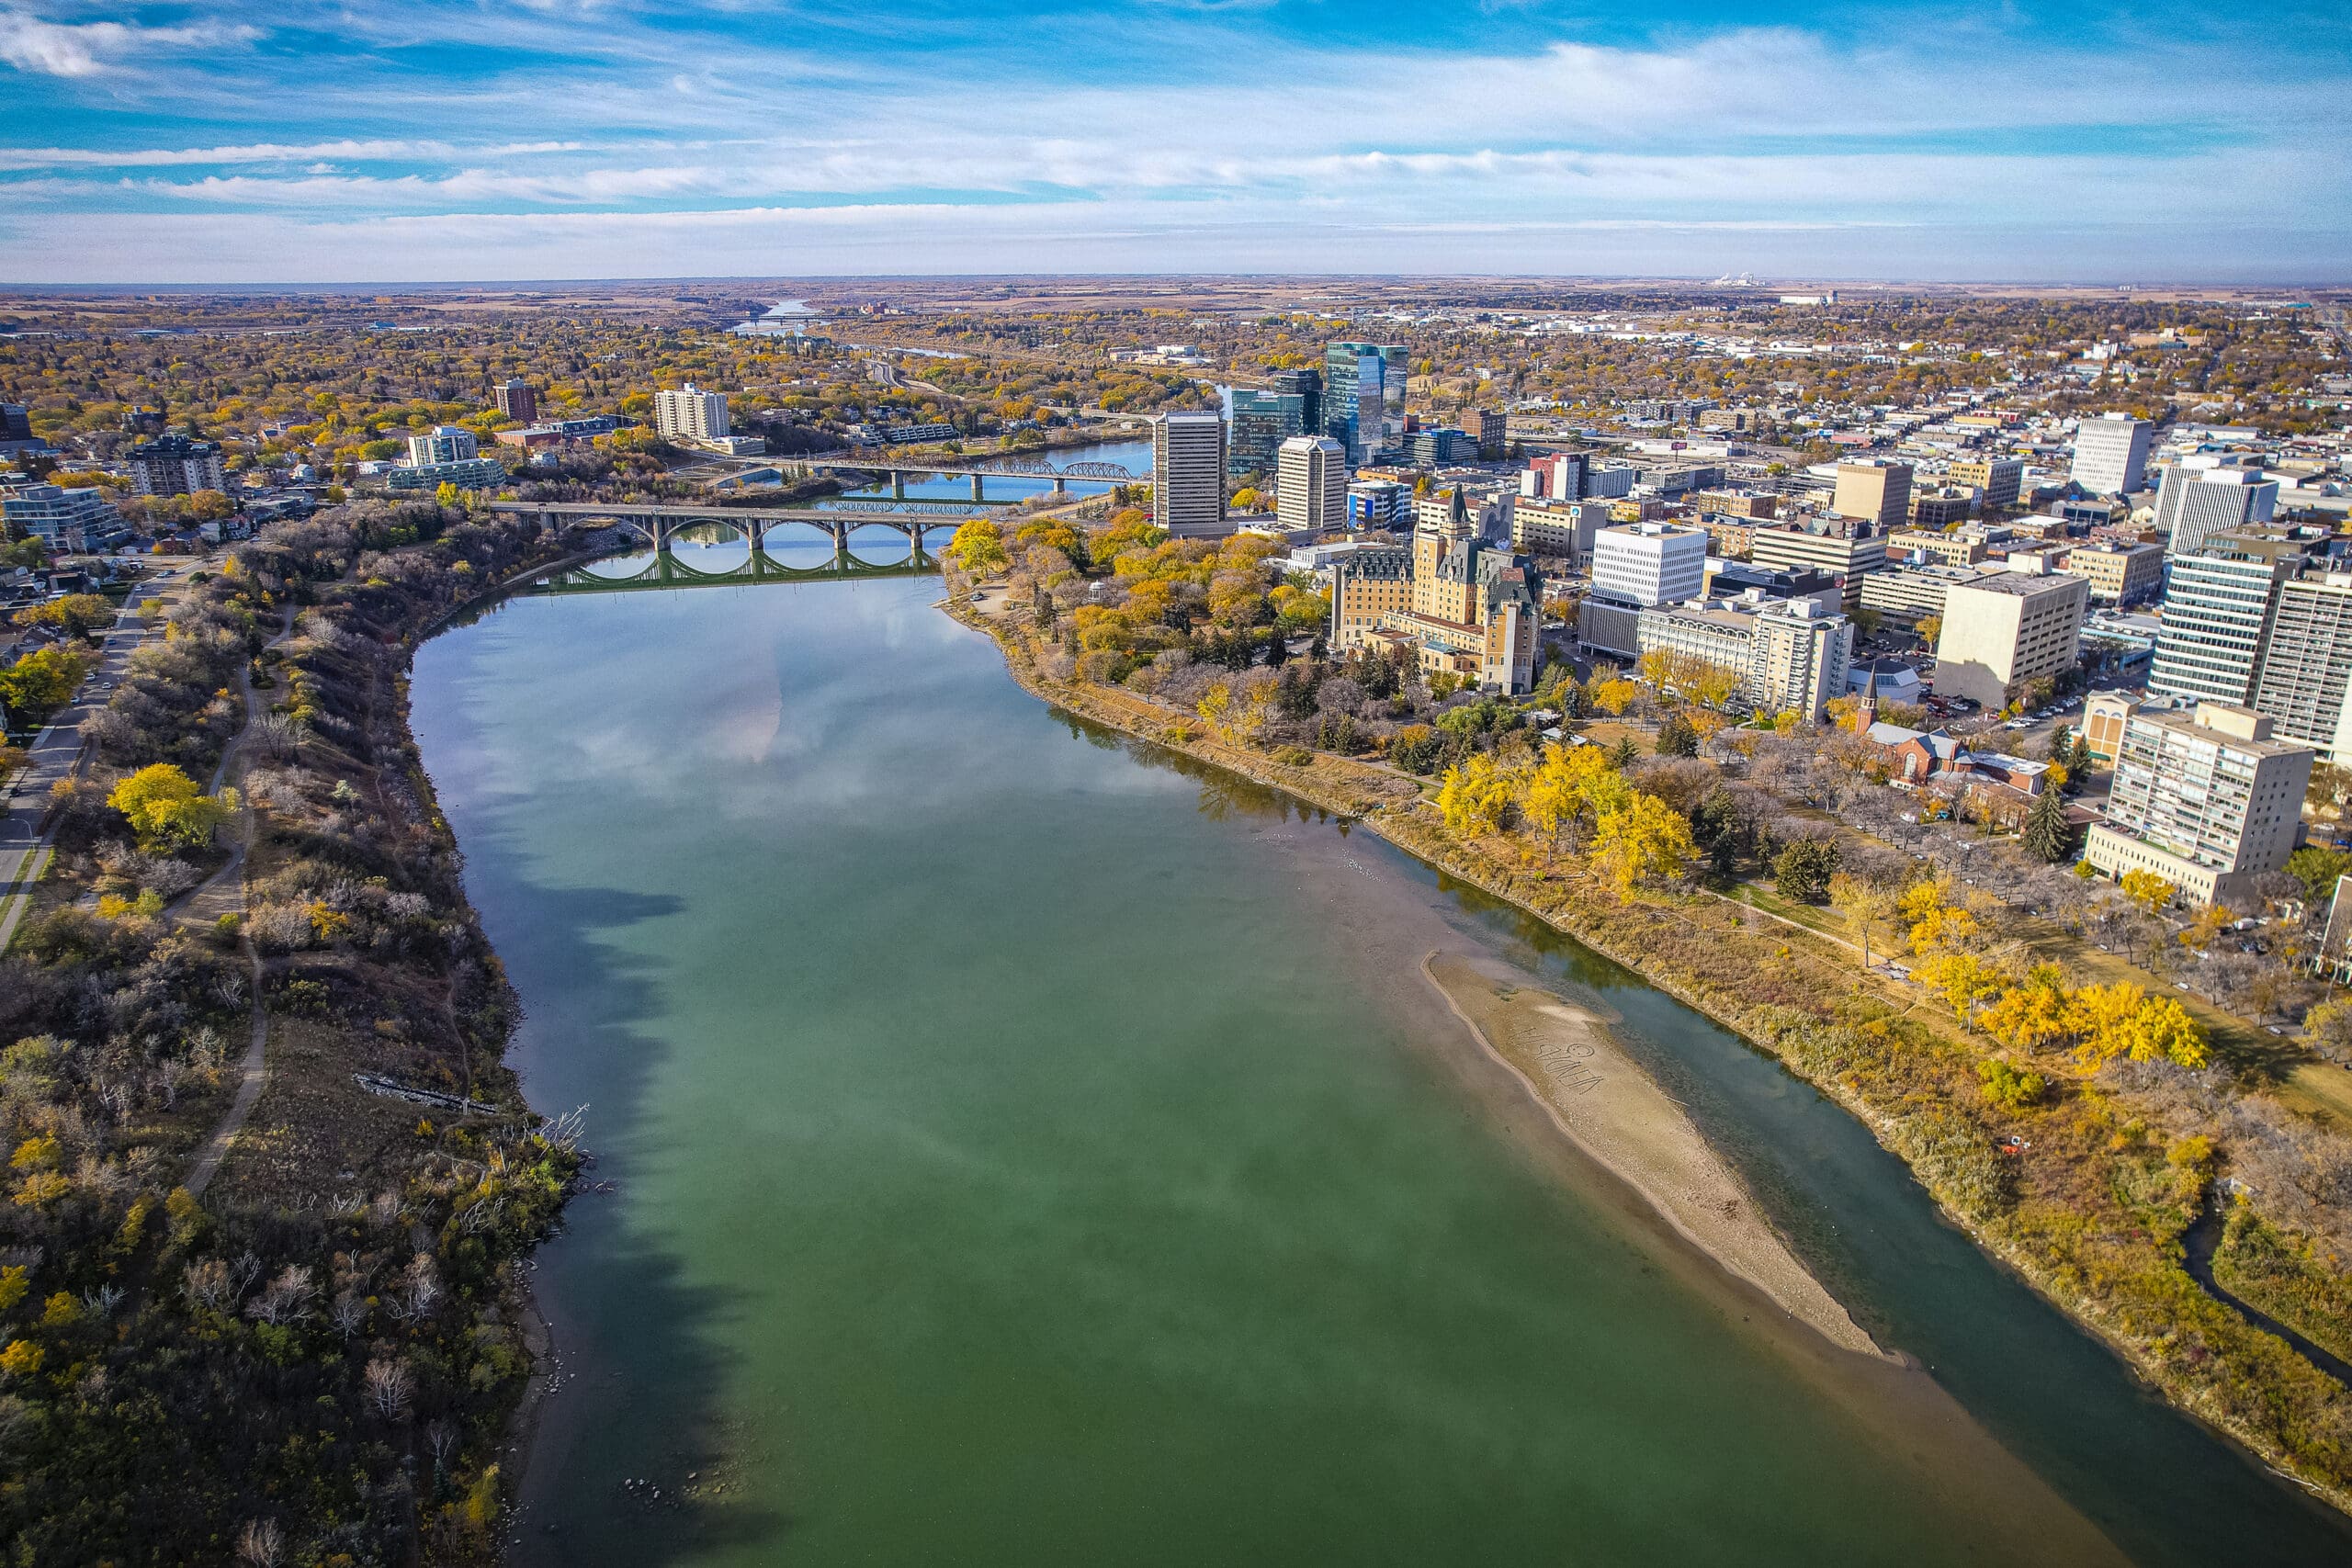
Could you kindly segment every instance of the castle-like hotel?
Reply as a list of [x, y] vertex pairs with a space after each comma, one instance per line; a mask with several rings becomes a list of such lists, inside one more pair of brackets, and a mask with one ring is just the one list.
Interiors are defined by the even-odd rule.
[[1338, 650], [1411, 649], [1424, 672], [1454, 674], [1510, 694], [1524, 694], [1532, 687], [1539, 635], [1540, 580], [1529, 559], [1486, 544], [1478, 536], [1457, 491], [1437, 517], [1425, 517], [1409, 547], [1364, 550], [1333, 566], [1332, 640]]

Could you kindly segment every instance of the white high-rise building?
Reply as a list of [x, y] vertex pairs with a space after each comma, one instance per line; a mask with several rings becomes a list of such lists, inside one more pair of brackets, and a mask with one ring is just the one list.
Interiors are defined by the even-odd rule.
[[2260, 671], [2282, 585], [2296, 575], [2301, 561], [2301, 547], [2291, 539], [2252, 533], [2224, 533], [2207, 539], [2199, 553], [2173, 558], [2162, 609], [2162, 627], [2154, 650], [2147, 687], [2152, 693], [2193, 697], [2230, 705], [2246, 704]]
[[1347, 523], [1347, 474], [1344, 446], [1327, 436], [1297, 435], [1283, 441], [1277, 453], [1277, 510], [1279, 522], [1284, 529], [1323, 531], [1343, 528]]
[[1226, 426], [1220, 412], [1204, 411], [1173, 412], [1152, 419], [1154, 503], [1158, 525], [1174, 532], [1213, 533], [1224, 527], [1226, 513]]
[[657, 390], [654, 400], [657, 433], [665, 437], [677, 437], [698, 442], [716, 441], [730, 434], [728, 397], [722, 393], [704, 392], [689, 382], [684, 389]]
[[2278, 736], [2315, 746], [2327, 761], [2352, 762], [2352, 572], [2326, 571], [2290, 579], [2280, 586], [2251, 705], [2273, 720]]
[[2256, 468], [2217, 466], [2193, 458], [2164, 472], [2159, 487], [2154, 525], [2158, 532], [2168, 536], [2165, 554], [2176, 557], [2195, 554], [2215, 535], [2267, 523], [2274, 513], [2279, 486]]
[[2096, 418], [2078, 421], [2070, 479], [2089, 493], [2104, 495], [2129, 494], [2143, 488], [2152, 431], [2149, 423], [2120, 412], [2109, 412]]
[[457, 426], [444, 425], [408, 437], [409, 466], [419, 467], [471, 460], [479, 457], [478, 440], [472, 432]]
[[1652, 606], [1695, 599], [1703, 592], [1708, 536], [1702, 528], [1659, 522], [1651, 522], [1602, 528], [1594, 535], [1591, 567], [1594, 593], [1625, 604]]

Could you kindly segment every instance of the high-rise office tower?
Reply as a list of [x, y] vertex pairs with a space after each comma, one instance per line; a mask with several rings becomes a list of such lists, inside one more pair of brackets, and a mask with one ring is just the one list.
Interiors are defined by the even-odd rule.
[[2163, 604], [2162, 628], [2154, 652], [2147, 686], [2151, 693], [2189, 696], [2224, 704], [2245, 704], [2260, 670], [2281, 586], [2295, 574], [2302, 559], [2300, 547], [2292, 540], [2253, 534], [2226, 533], [2210, 537], [2198, 554], [2174, 558]]
[[1153, 418], [1153, 477], [1156, 520], [1162, 528], [1212, 533], [1221, 527], [1226, 518], [1226, 427], [1221, 414], [1204, 411], [1173, 412]]
[[2149, 423], [2121, 412], [2109, 412], [2094, 419], [2088, 417], [2078, 422], [2070, 477], [2072, 481], [2094, 495], [2128, 494], [2142, 489], [2152, 429]]
[[1285, 529], [1329, 530], [1343, 528], [1347, 522], [1347, 475], [1344, 449], [1329, 436], [1297, 435], [1284, 441], [1280, 448], [1277, 492], [1279, 523]]
[[1321, 371], [1313, 367], [1298, 368], [1267, 372], [1268, 389], [1274, 393], [1298, 396], [1303, 400], [1303, 419], [1299, 434], [1325, 434]]
[[1408, 353], [1404, 345], [1346, 342], [1327, 344], [1323, 400], [1324, 432], [1342, 443], [1351, 466], [1360, 465], [1379, 453], [1400, 445], [1404, 434]]
[[496, 403], [502, 414], [526, 425], [537, 423], [538, 407], [536, 390], [525, 380], [515, 377], [502, 383], [495, 389]]
[[1316, 433], [1307, 420], [1306, 397], [1294, 391], [1265, 391], [1236, 388], [1231, 394], [1231, 413], [1228, 435], [1228, 464], [1232, 475], [1272, 473], [1283, 445], [1293, 437]]
[[2157, 532], [2168, 536], [2167, 556], [2195, 555], [2212, 536], [2267, 523], [2273, 514], [2279, 487], [2257, 470], [2236, 467], [2201, 466], [2194, 468], [2185, 464], [2165, 470], [2159, 486], [2155, 522]]

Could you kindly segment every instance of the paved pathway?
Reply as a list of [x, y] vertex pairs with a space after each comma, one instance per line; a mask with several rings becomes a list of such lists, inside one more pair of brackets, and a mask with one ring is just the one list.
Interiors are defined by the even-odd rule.
[[[52, 785], [77, 770], [83, 759], [82, 721], [105, 705], [131, 652], [159, 628], [150, 626], [125, 626], [120, 620], [103, 640], [96, 666], [73, 702], [53, 717], [29, 748], [30, 764], [16, 776], [9, 795], [0, 798], [0, 953], [5, 951], [31, 899], [32, 887], [45, 868], [53, 830], [46, 821]], [[156, 576], [133, 587], [123, 606], [126, 615], [166, 589], [177, 585], [192, 561], [164, 568]]]

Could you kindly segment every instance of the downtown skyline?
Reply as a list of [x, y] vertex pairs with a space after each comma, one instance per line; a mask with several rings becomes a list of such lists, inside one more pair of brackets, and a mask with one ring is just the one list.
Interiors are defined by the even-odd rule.
[[0, 6], [0, 89], [11, 130], [0, 151], [0, 280], [25, 283], [231, 283], [1022, 272], [1230, 272], [1758, 276], [2063, 283], [2333, 283], [2352, 261], [2352, 160], [2340, 130], [2352, 52], [2323, 7], [2262, 4], [2220, 17], [2175, 6], [1957, 17], [1924, 7], [1590, 9], [1496, 4], [1448, 12], [1311, 6], [899, 6], [888, 13], [729, 0], [643, 13], [605, 5], [288, 4], [263, 16], [223, 6], [101, 6], [20, 0]]

